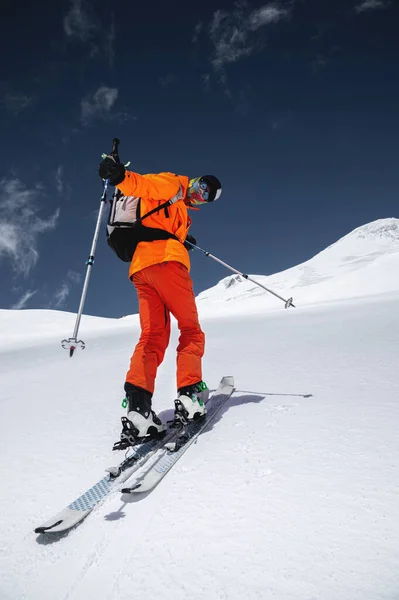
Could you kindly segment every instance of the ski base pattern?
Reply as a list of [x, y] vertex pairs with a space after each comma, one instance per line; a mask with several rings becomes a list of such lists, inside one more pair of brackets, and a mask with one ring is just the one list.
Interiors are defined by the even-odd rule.
[[217, 390], [211, 397], [207, 403], [207, 415], [198, 420], [191, 422], [180, 431], [174, 440], [169, 441], [165, 441], [161, 450], [156, 456], [149, 467], [143, 472], [140, 468], [140, 474], [134, 484], [129, 487], [122, 488], [122, 493], [141, 493], [148, 492], [155, 488], [188, 448], [209, 425], [230, 397], [234, 391], [234, 382], [233, 377], [227, 376], [222, 379]]
[[[117, 466], [106, 469], [108, 473], [87, 491], [50, 519], [34, 530], [37, 534], [51, 534], [67, 531], [85, 519], [85, 517], [109, 495], [114, 492], [120, 490], [120, 485], [126, 482], [154, 456], [157, 460], [156, 453], [171, 444], [175, 445], [188, 428], [168, 428], [163, 438], [155, 438], [132, 448], [133, 454], [127, 457]], [[232, 377], [223, 377], [217, 389], [208, 400], [213, 406], [213, 400], [219, 397], [227, 379], [232, 381]], [[208, 417], [203, 425], [208, 425]], [[158, 460], [151, 464], [159, 465]], [[191, 425], [199, 425], [199, 422]], [[203, 430], [201, 426], [199, 433]], [[232, 394], [232, 389], [228, 397]]]
[[138, 446], [134, 446], [134, 453], [126, 458], [117, 466], [106, 469], [109, 473], [82, 495], [66, 507], [59, 513], [39, 527], [35, 528], [35, 533], [57, 533], [65, 531], [71, 528], [80, 522], [108, 495], [119, 488], [119, 484], [126, 482], [136, 470], [140, 468], [148, 460], [166, 443], [171, 442], [179, 433], [179, 431], [173, 430], [168, 430], [163, 438], [155, 438]]

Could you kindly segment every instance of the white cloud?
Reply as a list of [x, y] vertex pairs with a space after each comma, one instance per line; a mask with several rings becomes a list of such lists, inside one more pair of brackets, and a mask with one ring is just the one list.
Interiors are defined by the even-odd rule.
[[0, 182], [0, 259], [5, 258], [11, 260], [15, 272], [27, 275], [36, 263], [39, 257], [38, 246], [38, 240], [40, 235], [55, 228], [59, 215], [58, 209], [46, 220], [38, 216], [39, 208], [37, 204], [37, 198], [39, 194], [39, 188], [27, 189], [21, 181], [17, 179], [8, 180], [3, 178]]
[[88, 41], [93, 35], [97, 29], [98, 26], [95, 20], [89, 16], [84, 7], [82, 0], [72, 0], [70, 9], [64, 19], [64, 30], [67, 36], [72, 37], [76, 37], [82, 41]]
[[102, 24], [100, 19], [90, 8], [89, 3], [84, 0], [70, 0], [70, 8], [63, 20], [64, 33], [71, 39], [78, 40], [83, 43], [88, 43], [90, 47], [89, 56], [92, 58], [99, 56], [103, 53], [109, 65], [113, 67], [115, 52], [114, 48], [115, 36], [115, 22], [112, 7], [107, 17], [106, 25]]
[[240, 3], [236, 3], [234, 9], [230, 12], [218, 9], [215, 13], [209, 27], [209, 35], [215, 49], [212, 61], [215, 71], [221, 71], [226, 64], [235, 62], [242, 58], [251, 54], [254, 49], [253, 36], [256, 31], [265, 26], [278, 22], [289, 15], [289, 11], [280, 7], [274, 3], [267, 4], [255, 10], [249, 12], [246, 4]]
[[364, 0], [364, 1], [356, 6], [355, 9], [356, 12], [359, 13], [371, 10], [379, 9], [383, 9], [387, 7], [387, 2], [386, 2], [382, 0]]
[[268, 4], [258, 9], [253, 11], [250, 15], [249, 20], [251, 29], [255, 30], [261, 27], [269, 24], [278, 22], [278, 21], [287, 16], [288, 12], [287, 10], [278, 7], [272, 4]]
[[104, 119], [109, 115], [110, 111], [117, 99], [118, 95], [118, 89], [105, 86], [101, 86], [93, 95], [92, 97], [87, 97], [81, 101], [81, 119], [83, 123], [87, 123], [93, 119], [98, 118]]
[[29, 300], [30, 300], [30, 298], [36, 294], [37, 290], [32, 291], [28, 290], [28, 291], [24, 293], [20, 299], [13, 305], [12, 304], [11, 309], [15, 310], [19, 310], [24, 308]]

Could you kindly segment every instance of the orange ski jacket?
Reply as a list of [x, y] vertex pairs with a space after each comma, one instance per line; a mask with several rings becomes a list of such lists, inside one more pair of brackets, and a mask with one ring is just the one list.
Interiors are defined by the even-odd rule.
[[181, 263], [190, 271], [190, 259], [184, 244], [191, 222], [184, 199], [186, 197], [189, 181], [189, 177], [166, 172], [142, 175], [127, 170], [125, 178], [117, 187], [126, 196], [133, 196], [141, 198], [140, 211], [141, 216], [168, 200], [177, 196], [181, 199], [144, 219], [143, 223], [144, 227], [152, 227], [165, 230], [175, 235], [178, 239], [156, 240], [148, 242], [139, 242], [130, 264], [129, 273], [129, 278], [132, 278], [133, 274], [145, 268], [163, 262], [176, 261]]

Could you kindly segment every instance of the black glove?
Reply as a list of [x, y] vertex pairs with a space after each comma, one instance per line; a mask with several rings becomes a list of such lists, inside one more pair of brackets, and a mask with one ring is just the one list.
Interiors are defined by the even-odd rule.
[[99, 165], [99, 174], [102, 179], [108, 179], [111, 185], [117, 185], [123, 181], [125, 177], [125, 168], [123, 164], [114, 160], [111, 156], [107, 156]]
[[196, 240], [192, 235], [188, 234], [184, 243], [184, 247], [189, 251], [193, 250], [194, 249], [190, 244], [186, 243], [189, 242], [196, 245], [197, 241]]

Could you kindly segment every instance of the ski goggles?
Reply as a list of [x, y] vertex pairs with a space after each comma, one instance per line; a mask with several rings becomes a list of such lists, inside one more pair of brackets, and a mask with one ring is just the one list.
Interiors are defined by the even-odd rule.
[[199, 205], [210, 201], [210, 190], [207, 183], [201, 178], [192, 179], [189, 183], [188, 194], [191, 204], [195, 205]]

